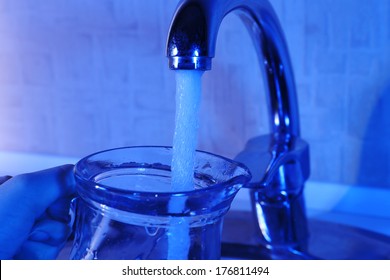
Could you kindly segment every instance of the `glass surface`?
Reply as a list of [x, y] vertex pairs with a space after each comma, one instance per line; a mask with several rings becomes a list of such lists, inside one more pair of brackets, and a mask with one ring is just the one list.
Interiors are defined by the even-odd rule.
[[[246, 167], [228, 159], [205, 152], [197, 152], [195, 166], [193, 190], [182, 192], [171, 192], [171, 168], [172, 149], [168, 147], [127, 147], [100, 152], [80, 160], [75, 167], [78, 197], [73, 201], [72, 207], [75, 215], [76, 231], [70, 259], [220, 259], [222, 220], [238, 190], [251, 178]], [[180, 255], [171, 253], [180, 250]]]

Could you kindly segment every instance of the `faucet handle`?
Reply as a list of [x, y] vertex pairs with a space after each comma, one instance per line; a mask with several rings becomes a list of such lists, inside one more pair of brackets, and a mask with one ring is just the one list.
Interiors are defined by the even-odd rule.
[[[301, 187], [308, 178], [310, 174], [309, 153], [309, 148], [308, 143], [300, 138], [286, 134], [269, 134], [253, 138], [248, 141], [243, 151], [236, 156], [235, 160], [244, 164], [249, 168], [252, 174], [252, 180], [245, 186], [248, 188], [267, 188], [271, 187], [275, 180], [287, 180], [289, 187], [281, 187], [281, 190], [292, 191], [296, 190], [292, 185]], [[280, 178], [281, 167], [283, 168], [284, 178]]]

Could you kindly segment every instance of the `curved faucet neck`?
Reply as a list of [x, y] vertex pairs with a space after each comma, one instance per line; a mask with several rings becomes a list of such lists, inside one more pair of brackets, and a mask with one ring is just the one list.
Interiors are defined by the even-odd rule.
[[182, 0], [179, 4], [170, 27], [167, 44], [167, 55], [169, 59], [169, 67], [174, 70], [186, 69], [191, 70], [210, 70], [212, 65], [211, 61], [215, 55], [216, 41], [219, 28], [224, 17], [232, 11], [237, 12], [247, 27], [251, 35], [259, 58], [259, 62], [266, 78], [266, 88], [268, 99], [268, 104], [272, 133], [277, 134], [300, 136], [298, 109], [293, 72], [287, 48], [282, 30], [273, 9], [267, 0]]
[[300, 133], [298, 107], [293, 72], [284, 36], [275, 13], [267, 0], [181, 0], [173, 19], [168, 37], [167, 48], [167, 55], [169, 59], [169, 67], [174, 70], [186, 69], [191, 70], [210, 70], [212, 65], [211, 61], [215, 54], [217, 34], [221, 23], [226, 15], [232, 12], [236, 12], [244, 22], [252, 38], [258, 57], [259, 63], [263, 73], [270, 120], [271, 134], [256, 138], [252, 144], [250, 140], [242, 153], [238, 155], [237, 159], [249, 166], [254, 176], [250, 184], [251, 190], [252, 210], [255, 214], [260, 243], [264, 244], [268, 248], [292, 248], [300, 250], [305, 250], [307, 243], [307, 226], [303, 195], [304, 182], [309, 176], [309, 156], [307, 143], [299, 139]]

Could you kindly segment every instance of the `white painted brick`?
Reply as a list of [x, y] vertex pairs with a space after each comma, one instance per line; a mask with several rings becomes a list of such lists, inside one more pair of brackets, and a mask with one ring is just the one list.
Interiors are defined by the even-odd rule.
[[77, 16], [78, 24], [91, 28], [102, 28], [113, 27], [115, 26], [114, 9], [114, 0], [102, 0], [98, 1], [92, 0], [87, 0], [75, 1], [73, 0], [71, 4], [75, 7], [74, 12]]
[[387, 32], [387, 43], [390, 43], [390, 28], [388, 27], [390, 22], [390, 4], [388, 1], [387, 3], [387, 9], [384, 9], [384, 13], [386, 13], [384, 17], [383, 29], [384, 28], [386, 29], [385, 32], [386, 34]]
[[163, 79], [164, 76], [161, 73], [165, 71], [169, 71], [167, 65], [167, 59], [164, 55], [160, 54], [161, 55], [156, 54], [152, 56], [147, 56], [140, 58], [138, 62], [137, 59], [133, 57], [132, 61], [130, 62], [131, 76], [129, 77], [135, 88], [145, 90], [150, 92], [159, 93], [162, 89], [162, 85], [164, 84]]
[[136, 139], [134, 139], [133, 145], [164, 145], [171, 146], [172, 144], [174, 124], [174, 115], [165, 115], [163, 119], [161, 116], [154, 116], [150, 115], [146, 116], [141, 115], [137, 115], [134, 120], [134, 126], [132, 129], [132, 133], [134, 133]]
[[347, 84], [345, 80], [343, 75], [336, 75], [338, 76], [325, 77], [319, 80], [317, 83], [315, 91], [316, 91], [314, 107], [317, 108], [322, 108], [334, 110], [334, 114], [341, 117], [346, 107], [346, 95], [345, 93], [347, 89]]
[[285, 28], [288, 28], [289, 25], [294, 24], [300, 24], [301, 26], [304, 24], [306, 11], [306, 5], [305, 0], [297, 0], [293, 1], [286, 1], [282, 2], [284, 3], [285, 18], [284, 20], [286, 24], [285, 23]]
[[329, 47], [330, 42], [329, 29], [329, 21], [331, 20], [328, 13], [324, 12], [324, 8], [327, 4], [325, 0], [311, 1], [307, 0], [306, 3], [305, 26], [305, 30], [307, 38], [307, 43], [310, 44], [309, 47], [320, 47], [324, 48]]
[[351, 31], [351, 26], [353, 26], [353, 19], [355, 16], [351, 10], [355, 7], [355, 3], [349, 3], [349, 1], [334, 1], [330, 6], [324, 9], [324, 12], [327, 16], [327, 20], [325, 24], [329, 27], [329, 44], [331, 48], [336, 50], [343, 49], [348, 49], [350, 45]]
[[49, 54], [39, 53], [30, 53], [28, 52], [21, 55], [22, 60], [23, 74], [23, 79], [25, 84], [39, 85], [52, 84], [54, 75], [53, 70], [52, 60]]
[[311, 113], [314, 111], [310, 108], [314, 108], [314, 96], [313, 92], [308, 84], [299, 82], [296, 85], [297, 96], [299, 109], [300, 117], [302, 119], [306, 118]]
[[282, 23], [282, 25], [285, 18], [285, 13], [284, 15], [285, 10], [284, 9], [285, 1], [283, 0], [271, 0], [270, 2], [275, 12], [279, 19]]
[[1, 0], [0, 3], [0, 13], [4, 13], [7, 12], [7, 1], [5, 0]]
[[71, 106], [63, 107], [58, 106], [56, 110], [54, 118], [55, 129], [58, 153], [61, 154], [78, 155], [91, 153], [99, 149], [99, 139], [104, 136], [99, 133], [99, 124], [100, 116], [95, 110], [89, 109], [84, 109], [81, 107], [75, 107]]
[[375, 65], [378, 59], [376, 55], [369, 51], [350, 51], [348, 54], [349, 59], [348, 60], [348, 72], [352, 75], [357, 75], [369, 77], [372, 74], [377, 71]]
[[[20, 122], [16, 122], [14, 123], [8, 123], [4, 125], [1, 126], [1, 130], [2, 132], [3, 138], [0, 142], [0, 145], [1, 149], [9, 151], [24, 151], [28, 152], [31, 151], [27, 148], [26, 135], [26, 128], [24, 124]], [[8, 137], [3, 137], [6, 136]]]
[[[343, 174], [343, 170], [341, 165], [342, 151], [342, 147], [340, 142], [337, 138], [332, 141], [310, 141], [310, 147], [311, 171], [311, 179], [316, 181], [339, 182]], [[321, 152], [326, 150], [326, 152]]]
[[[157, 53], [149, 51], [147, 55], [143, 49], [143, 44], [139, 42], [139, 36], [132, 34], [118, 32], [110, 34], [102, 35], [98, 37], [98, 50], [102, 65], [102, 77], [104, 82], [115, 86], [119, 86], [132, 83], [140, 87], [149, 86], [151, 83], [144, 81], [149, 81], [152, 76], [157, 81], [153, 84], [161, 84], [161, 65], [165, 64], [163, 70], [167, 71], [166, 63], [167, 61], [162, 51]], [[133, 82], [137, 80], [137, 84]]]
[[7, 8], [8, 12], [31, 12], [35, 10], [39, 9], [40, 3], [41, 5], [40, 1], [36, 1], [22, 0], [14, 1], [5, 0], [1, 1], [5, 3], [2, 4]]
[[285, 35], [288, 46], [291, 61], [293, 70], [297, 81], [302, 81], [306, 75], [302, 74], [305, 73], [305, 64], [302, 62], [305, 61], [306, 53], [305, 47], [306, 41], [306, 37], [304, 25], [295, 23], [288, 25], [288, 29], [285, 29]]
[[98, 68], [95, 62], [94, 51], [95, 48], [92, 36], [88, 34], [68, 32], [64, 32], [54, 38], [52, 50], [55, 63], [55, 76], [58, 84], [63, 84], [67, 85], [74, 84], [89, 84], [94, 85], [97, 81], [97, 73]]
[[16, 84], [21, 83], [22, 79], [22, 69], [20, 63], [19, 55], [15, 52], [0, 52], [0, 83], [3, 84]]
[[346, 109], [348, 113], [347, 117], [348, 123], [348, 135], [355, 137], [358, 139], [364, 139], [366, 135], [367, 129], [368, 124], [369, 126], [370, 118], [377, 105], [380, 92], [379, 94], [378, 90], [371, 83], [360, 78], [356, 78], [350, 80], [348, 87], [348, 100]]
[[341, 171], [342, 169], [341, 177], [341, 181], [346, 184], [351, 185], [360, 184], [359, 179], [359, 174], [361, 171], [360, 166], [360, 162], [363, 160], [361, 150], [362, 152], [363, 141], [355, 137], [345, 136], [339, 140], [342, 147], [341, 154]]
[[316, 55], [315, 64], [311, 66], [313, 67], [321, 74], [330, 74], [328, 75], [337, 74], [342, 74], [346, 72], [347, 66], [347, 51], [329, 51], [325, 49], [318, 49]]
[[351, 48], [375, 48], [377, 44], [377, 38], [381, 38], [383, 36], [377, 36], [381, 33], [382, 25], [380, 24], [380, 20], [379, 13], [380, 5], [374, 5], [368, 2], [363, 2], [358, 5], [353, 5], [353, 14], [351, 14], [351, 41], [350, 39]]
[[357, 177], [357, 181], [361, 184], [370, 186], [371, 185], [375, 185], [383, 187], [388, 187], [390, 182], [388, 172], [390, 170], [389, 159], [389, 146], [378, 145], [378, 139], [372, 141], [365, 141], [362, 143], [361, 154], [361, 159], [359, 163], [359, 172]]
[[140, 23], [138, 19], [135, 15], [139, 12], [139, 8], [145, 6], [146, 6], [144, 2], [141, 6], [139, 1], [130, 0], [115, 0], [117, 1], [113, 1], [113, 12], [116, 23], [120, 26], [126, 27], [126, 28], [130, 27], [136, 29]]

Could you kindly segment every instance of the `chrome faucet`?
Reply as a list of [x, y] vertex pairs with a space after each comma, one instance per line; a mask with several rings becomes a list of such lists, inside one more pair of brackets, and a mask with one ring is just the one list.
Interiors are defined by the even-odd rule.
[[[231, 12], [237, 13], [243, 21], [250, 33], [254, 43], [265, 80], [271, 126], [270, 134], [249, 140], [244, 150], [235, 158], [248, 166], [252, 173], [253, 178], [249, 185], [257, 235], [258, 247], [269, 250], [271, 258], [294, 258], [302, 256], [306, 249], [308, 237], [307, 225], [303, 193], [304, 184], [309, 175], [309, 152], [307, 143], [300, 138], [299, 116], [293, 72], [284, 36], [276, 15], [268, 0], [182, 0], [178, 6], [170, 27], [167, 43], [167, 55], [169, 59], [169, 68], [175, 70], [210, 70], [215, 53], [217, 34], [221, 23], [225, 16]], [[242, 251], [239, 247], [226, 244], [227, 252]], [[279, 256], [274, 252], [282, 252]]]

